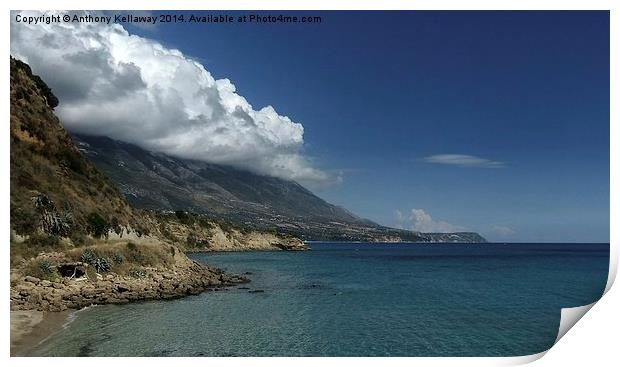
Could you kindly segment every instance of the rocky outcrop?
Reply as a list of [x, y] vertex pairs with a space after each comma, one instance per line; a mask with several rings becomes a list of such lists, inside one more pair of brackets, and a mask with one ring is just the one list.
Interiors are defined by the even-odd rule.
[[248, 229], [241, 229], [224, 223], [206, 219], [204, 216], [182, 212], [168, 215], [160, 214], [154, 217], [158, 221], [157, 229], [161, 237], [165, 237], [168, 242], [176, 244], [182, 247], [185, 252], [231, 251], [291, 251], [308, 250], [309, 248], [303, 241], [293, 236], [271, 232], [264, 232]]
[[13, 280], [11, 288], [11, 310], [62, 311], [68, 309], [77, 309], [96, 304], [121, 304], [136, 301], [163, 299], [169, 299], [198, 294], [204, 291], [215, 290], [241, 283], [250, 282], [247, 278], [241, 276], [224, 274], [221, 270], [190, 261], [185, 267], [170, 270], [164, 269], [149, 269], [140, 274], [132, 276], [122, 276], [112, 273], [104, 275], [98, 274], [92, 279], [85, 277], [65, 277], [50, 281], [28, 276]]
[[218, 226], [212, 230], [210, 238], [207, 241], [208, 247], [191, 249], [188, 251], [275, 251], [279, 250], [290, 251], [299, 251], [308, 250], [309, 248], [304, 242], [294, 237], [288, 237], [280, 236], [275, 234], [253, 231], [246, 233], [236, 230], [223, 231], [221, 227]]

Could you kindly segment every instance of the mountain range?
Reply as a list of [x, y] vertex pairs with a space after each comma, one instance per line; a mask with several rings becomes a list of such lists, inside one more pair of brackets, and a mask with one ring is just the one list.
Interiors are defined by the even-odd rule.
[[484, 238], [473, 232], [445, 233], [423, 233], [386, 227], [360, 217], [341, 207], [330, 204], [296, 182], [258, 174], [228, 166], [175, 157], [161, 153], [147, 151], [135, 145], [99, 136], [72, 134], [80, 151], [114, 182], [130, 203], [139, 208], [154, 210], [193, 212], [214, 218], [227, 220], [236, 225], [252, 229], [274, 231], [293, 235], [306, 240], [355, 241], [371, 241], [468, 242], [485, 242]]

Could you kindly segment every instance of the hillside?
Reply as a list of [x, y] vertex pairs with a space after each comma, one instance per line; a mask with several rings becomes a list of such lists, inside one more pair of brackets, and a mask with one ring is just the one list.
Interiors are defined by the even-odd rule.
[[177, 158], [163, 154], [150, 152], [131, 144], [102, 137], [75, 134], [74, 136], [81, 151], [111, 178], [115, 181], [128, 200], [137, 206], [150, 209], [167, 210], [181, 209], [198, 212], [210, 212], [214, 214], [239, 220], [253, 219], [257, 216], [272, 217], [302, 218], [317, 221], [339, 221], [349, 223], [362, 223], [366, 222], [342, 208], [329, 204], [295, 182], [239, 170], [232, 167], [191, 160]]
[[180, 210], [199, 213], [211, 218], [224, 219], [246, 228], [290, 234], [308, 240], [371, 241], [470, 242], [485, 242], [484, 238], [475, 233], [428, 234], [385, 227], [359, 217], [340, 207], [330, 204], [295, 182], [239, 170], [232, 167], [173, 157], [160, 153], [149, 152], [137, 146], [103, 137], [74, 134], [74, 138], [80, 150], [100, 169], [115, 182], [128, 201], [137, 207], [156, 210]]
[[105, 303], [125, 303], [130, 301], [178, 297], [222, 286], [232, 285], [249, 280], [190, 260], [181, 250], [302, 250], [308, 248], [299, 240], [292, 237], [231, 227], [228, 223], [180, 212], [169, 214], [133, 208], [113, 184], [78, 149], [53, 112], [58, 101], [44, 81], [34, 74], [26, 63], [10, 58], [10, 142], [11, 310], [32, 309], [54, 311]]
[[97, 227], [104, 218], [109, 221], [114, 230], [120, 231], [121, 226], [134, 229], [139, 232], [149, 232], [145, 227], [145, 220], [132, 209], [114, 185], [91, 163], [82, 156], [52, 110], [58, 102], [49, 89], [41, 79], [33, 75], [28, 65], [18, 60], [11, 59], [11, 93], [10, 142], [10, 199], [11, 227], [18, 235], [27, 235], [40, 229], [48, 234], [69, 237], [76, 239], [89, 233], [93, 234], [102, 229]]

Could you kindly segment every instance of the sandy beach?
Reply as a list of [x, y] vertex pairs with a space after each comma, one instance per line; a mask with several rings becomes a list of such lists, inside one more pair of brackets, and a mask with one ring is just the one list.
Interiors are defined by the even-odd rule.
[[61, 329], [68, 320], [72, 311], [52, 312], [47, 312], [28, 310], [22, 311], [11, 311], [10, 319], [11, 327], [11, 333], [10, 337], [11, 343], [11, 347], [10, 356], [29, 356], [36, 346], [40, 344], [41, 342]]

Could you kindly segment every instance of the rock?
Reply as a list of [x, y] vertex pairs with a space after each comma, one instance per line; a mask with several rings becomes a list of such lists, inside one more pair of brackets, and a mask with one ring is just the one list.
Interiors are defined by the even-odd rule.
[[43, 295], [43, 299], [48, 301], [53, 304], [61, 303], [62, 300], [60, 296], [59, 295], [49, 294], [50, 293]]
[[95, 296], [96, 295], [96, 291], [94, 287], [89, 285], [87, 286], [82, 287], [81, 292], [82, 296], [86, 298], [91, 298]]
[[52, 287], [56, 289], [60, 289], [64, 288], [62, 283], [54, 283], [53, 282]]
[[39, 284], [40, 280], [39, 278], [34, 277], [30, 276], [26, 276], [24, 279], [24, 281], [29, 282], [35, 284]]
[[14, 289], [19, 292], [19, 291], [24, 290], [29, 290], [34, 288], [36, 286], [32, 283], [28, 282], [24, 282], [19, 284], [14, 288]]
[[249, 293], [263, 293], [266, 291], [259, 289], [255, 290], [251, 290], [247, 292]]
[[50, 281], [46, 280], [42, 280], [40, 283], [41, 286], [46, 287], [51, 287], [53, 283]]
[[129, 291], [130, 289], [127, 285], [121, 284], [116, 284], [116, 289], [119, 293], [123, 293]]
[[18, 294], [23, 297], [27, 297], [30, 293], [30, 289], [21, 289]]

